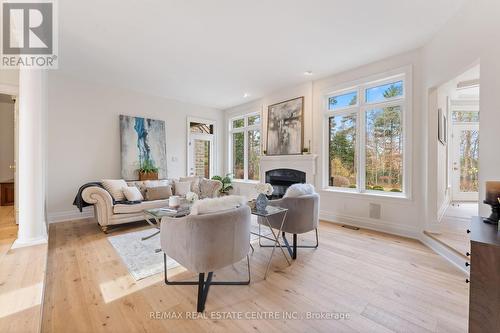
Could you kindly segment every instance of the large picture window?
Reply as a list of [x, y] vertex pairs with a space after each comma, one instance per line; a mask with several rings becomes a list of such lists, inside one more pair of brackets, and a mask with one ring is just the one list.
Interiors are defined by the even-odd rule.
[[399, 75], [374, 82], [363, 83], [348, 89], [332, 93], [327, 96], [325, 115], [327, 125], [328, 168], [328, 175], [327, 186], [334, 188], [343, 188], [351, 191], [362, 192], [383, 193], [398, 196], [406, 195], [404, 157], [405, 149], [405, 111], [407, 107], [406, 81], [405, 75]]
[[236, 117], [229, 121], [230, 159], [230, 169], [234, 179], [241, 180], [245, 180], [258, 181], [260, 171], [259, 167], [261, 154], [261, 116], [257, 113], [253, 113]]

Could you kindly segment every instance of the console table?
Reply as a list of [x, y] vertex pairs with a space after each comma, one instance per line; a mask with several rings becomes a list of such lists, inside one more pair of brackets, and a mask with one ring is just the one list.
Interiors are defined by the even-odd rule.
[[470, 282], [469, 315], [469, 332], [473, 333], [478, 332], [484, 333], [489, 332], [500, 332], [500, 233], [498, 230], [498, 226], [489, 224], [483, 222], [481, 217], [472, 217], [471, 229], [466, 231], [470, 234], [471, 249], [470, 258], [470, 264], [466, 262], [466, 266], [470, 266]]
[[14, 199], [15, 195], [14, 190], [14, 181], [12, 180], [8, 180], [10, 181], [6, 181], [0, 182], [0, 206], [9, 206], [14, 205]]

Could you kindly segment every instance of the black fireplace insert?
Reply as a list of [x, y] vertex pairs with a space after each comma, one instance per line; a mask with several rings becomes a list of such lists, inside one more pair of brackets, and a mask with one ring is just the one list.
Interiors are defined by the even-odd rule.
[[306, 182], [306, 173], [298, 170], [282, 168], [280, 169], [276, 169], [270, 170], [265, 173], [266, 182], [272, 185], [274, 189], [273, 193], [269, 198], [274, 199], [282, 198], [286, 192], [287, 188], [294, 184]]

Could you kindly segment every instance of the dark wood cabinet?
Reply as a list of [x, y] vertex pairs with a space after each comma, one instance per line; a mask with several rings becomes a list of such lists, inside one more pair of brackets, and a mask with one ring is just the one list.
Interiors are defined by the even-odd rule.
[[7, 206], [14, 205], [15, 192], [14, 191], [14, 183], [13, 181], [9, 181], [7, 182], [0, 182], [0, 206]]
[[470, 262], [470, 288], [469, 311], [469, 332], [473, 333], [477, 332], [486, 333], [490, 332], [495, 333], [500, 332], [500, 233], [498, 230], [498, 226], [484, 223], [480, 217], [473, 217], [471, 225], [470, 236], [471, 245]]

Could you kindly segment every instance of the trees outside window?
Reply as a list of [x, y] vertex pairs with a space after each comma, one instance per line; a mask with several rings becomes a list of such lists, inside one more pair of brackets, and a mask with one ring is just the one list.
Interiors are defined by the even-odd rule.
[[[328, 122], [328, 186], [336, 188], [349, 188], [359, 192], [374, 191], [390, 192], [396, 195], [404, 191], [404, 151], [405, 147], [403, 118], [406, 103], [404, 85], [405, 77], [401, 75], [395, 78], [388, 79], [374, 83], [363, 84], [329, 96], [325, 114]], [[359, 101], [357, 96], [364, 96]]]
[[260, 114], [256, 113], [235, 117], [229, 121], [230, 133], [230, 165], [234, 179], [259, 181], [261, 149], [261, 119]]

